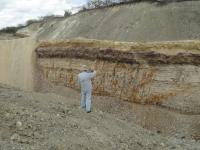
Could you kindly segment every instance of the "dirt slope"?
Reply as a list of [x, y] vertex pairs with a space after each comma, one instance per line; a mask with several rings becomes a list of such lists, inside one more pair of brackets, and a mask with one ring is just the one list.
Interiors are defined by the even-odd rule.
[[187, 1], [185, 2], [175, 3], [171, 3], [163, 6], [159, 6], [154, 3], [153, 4], [147, 3], [135, 3], [137, 4], [119, 6], [108, 8], [93, 10], [75, 15], [71, 17], [63, 19], [53, 19], [45, 21], [41, 23], [35, 23], [31, 25], [26, 28], [19, 30], [18, 33], [23, 33], [36, 36], [42, 39], [65, 39], [81, 37], [93, 39], [99, 39], [119, 41], [162, 41], [192, 39], [200, 39], [200, 18], [199, 20], [200, 12], [200, 1]]

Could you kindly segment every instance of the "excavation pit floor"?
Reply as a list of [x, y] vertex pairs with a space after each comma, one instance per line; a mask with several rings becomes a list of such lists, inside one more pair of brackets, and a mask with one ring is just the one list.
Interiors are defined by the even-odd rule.
[[[105, 149], [106, 150], [141, 150], [150, 149], [154, 150], [173, 149], [181, 150], [185, 149], [190, 150], [198, 150], [200, 147], [200, 142], [189, 137], [186, 135], [180, 134], [185, 132], [182, 126], [183, 122], [187, 125], [187, 117], [192, 117], [187, 115], [160, 108], [156, 110], [153, 106], [144, 106], [132, 104], [109, 97], [103, 97], [95, 96], [93, 99], [93, 109], [91, 113], [87, 114], [79, 105], [79, 96], [78, 92], [67, 88], [59, 87], [52, 89], [46, 89], [39, 93], [37, 92], [27, 92], [14, 88], [3, 85], [0, 85], [0, 150], [39, 150], [43, 149], [52, 150], [99, 150]], [[172, 118], [163, 122], [164, 118], [159, 123], [159, 117], [161, 117]], [[200, 117], [197, 115], [191, 118], [195, 120]], [[166, 129], [162, 129], [165, 123]], [[175, 132], [179, 127], [180, 131]], [[173, 128], [173, 124], [178, 125]], [[167, 126], [171, 126], [169, 130]], [[178, 119], [180, 116], [182, 120]]]

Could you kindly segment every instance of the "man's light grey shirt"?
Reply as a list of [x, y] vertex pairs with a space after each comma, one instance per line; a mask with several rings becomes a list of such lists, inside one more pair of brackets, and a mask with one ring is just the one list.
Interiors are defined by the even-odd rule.
[[82, 92], [83, 91], [87, 91], [92, 90], [92, 86], [91, 79], [92, 78], [96, 76], [96, 71], [92, 72], [87, 72], [85, 71], [78, 74], [78, 80], [81, 87]]

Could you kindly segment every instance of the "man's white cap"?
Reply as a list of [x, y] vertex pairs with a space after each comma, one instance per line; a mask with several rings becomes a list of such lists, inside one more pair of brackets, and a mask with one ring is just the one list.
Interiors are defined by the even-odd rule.
[[89, 70], [89, 69], [87, 65], [81, 65], [80, 70], [82, 71]]

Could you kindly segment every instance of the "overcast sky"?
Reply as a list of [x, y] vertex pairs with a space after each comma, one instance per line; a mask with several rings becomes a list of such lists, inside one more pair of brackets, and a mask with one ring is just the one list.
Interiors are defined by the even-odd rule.
[[25, 23], [27, 20], [32, 19], [36, 19], [41, 16], [49, 15], [53, 14], [58, 15], [62, 15], [64, 14], [64, 10], [69, 10], [69, 9], [83, 5], [88, 0], [0, 0], [0, 28], [2, 28], [8, 26], [14, 26], [16, 25]]

